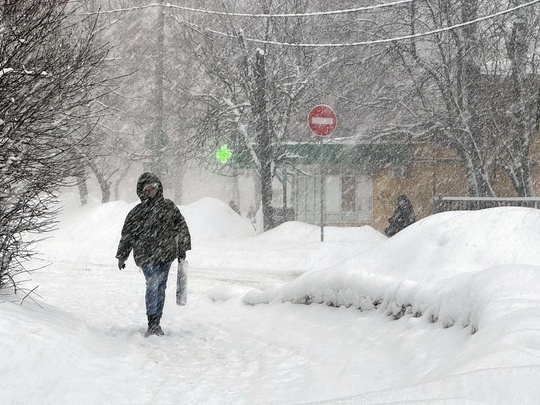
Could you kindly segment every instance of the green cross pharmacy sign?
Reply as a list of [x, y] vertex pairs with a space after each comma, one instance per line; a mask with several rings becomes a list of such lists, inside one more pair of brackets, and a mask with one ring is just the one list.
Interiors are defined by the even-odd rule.
[[232, 154], [231, 150], [226, 146], [228, 145], [223, 145], [216, 153], [216, 157], [220, 163], [225, 164], [228, 162], [232, 155]]

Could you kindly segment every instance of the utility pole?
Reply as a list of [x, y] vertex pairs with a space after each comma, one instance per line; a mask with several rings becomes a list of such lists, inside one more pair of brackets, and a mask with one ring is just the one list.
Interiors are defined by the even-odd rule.
[[161, 178], [166, 171], [166, 165], [163, 158], [163, 155], [168, 144], [168, 138], [164, 130], [164, 99], [163, 94], [164, 86], [163, 82], [164, 72], [164, 58], [165, 54], [164, 45], [164, 27], [165, 23], [164, 14], [164, 0], [158, 0], [158, 11], [156, 29], [157, 36], [156, 39], [156, 48], [157, 53], [156, 57], [154, 77], [154, 121], [152, 127], [145, 140], [146, 146], [151, 150], [151, 160], [149, 170]]

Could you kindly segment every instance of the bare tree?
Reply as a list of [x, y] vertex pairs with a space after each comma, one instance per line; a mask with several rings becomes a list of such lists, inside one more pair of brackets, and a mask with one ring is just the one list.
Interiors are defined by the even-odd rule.
[[32, 245], [23, 237], [26, 233], [49, 231], [54, 225], [56, 212], [53, 207], [59, 187], [67, 184], [69, 178], [83, 175], [81, 157], [77, 151], [86, 148], [87, 137], [76, 136], [84, 126], [90, 94], [101, 84], [96, 78], [96, 73], [106, 54], [105, 50], [94, 46], [92, 32], [78, 22], [66, 1], [42, 0], [23, 2], [16, 0], [3, 0], [0, 7], [0, 100], [0, 285], [17, 288], [16, 274], [23, 270], [23, 261], [33, 255]]
[[110, 57], [106, 60], [105, 71], [109, 76], [120, 76], [115, 86], [98, 105], [94, 103], [94, 109], [102, 109], [99, 120], [88, 124], [95, 126], [95, 145], [92, 156], [87, 156], [87, 165], [101, 185], [103, 198], [107, 195], [107, 190], [114, 181], [116, 190], [125, 173], [125, 168], [136, 162], [142, 161], [146, 169], [161, 175], [166, 187], [173, 186], [178, 196], [181, 189], [182, 169], [187, 159], [184, 135], [190, 128], [193, 114], [188, 113], [184, 107], [187, 96], [186, 88], [193, 86], [192, 73], [197, 75], [180, 44], [174, 43], [172, 29], [179, 24], [173, 19], [174, 7], [162, 1], [152, 2], [145, 0], [94, 0], [85, 2], [84, 9], [86, 14], [99, 16], [99, 40], [111, 46]]
[[86, 132], [92, 132], [88, 139], [92, 147], [80, 151], [85, 167], [86, 177], [81, 178], [78, 184], [81, 195], [81, 201], [85, 201], [86, 179], [92, 174], [100, 186], [102, 202], [107, 202], [112, 196], [114, 187], [114, 198], [118, 198], [119, 186], [129, 168], [136, 162], [143, 161], [149, 157], [144, 140], [152, 121], [150, 94], [148, 80], [152, 65], [152, 39], [151, 9], [143, 8], [147, 1], [107, 0], [70, 0], [77, 8], [76, 15], [80, 16], [87, 24], [91, 21], [94, 25], [94, 43], [111, 48], [108, 56], [103, 62], [100, 74], [107, 85], [106, 90], [98, 97], [93, 97], [87, 104], [89, 118], [78, 135], [83, 137]]
[[[392, 64], [391, 70], [401, 78], [391, 88], [399, 97], [378, 97], [372, 100], [372, 106], [385, 111], [384, 117], [394, 117], [385, 123], [379, 133], [413, 137], [428, 136], [438, 144], [455, 150], [466, 170], [469, 195], [492, 196], [496, 194], [494, 180], [497, 168], [502, 167], [507, 172], [518, 195], [529, 196], [534, 194], [530, 177], [530, 141], [535, 132], [537, 90], [536, 67], [536, 49], [533, 44], [537, 35], [538, 15], [532, 8], [473, 23], [477, 18], [503, 10], [504, 3], [479, 0], [415, 0], [407, 13], [399, 13], [394, 20], [378, 25], [379, 35], [387, 37], [417, 33], [419, 26], [424, 31], [436, 31], [432, 34], [407, 41], [396, 41], [387, 48], [381, 61]], [[444, 28], [465, 23], [465, 25], [449, 30]]]
[[[535, 196], [531, 178], [531, 169], [530, 148], [533, 137], [537, 136], [539, 107], [537, 101], [540, 97], [537, 65], [535, 61], [538, 48], [538, 16], [534, 12], [521, 9], [507, 22], [508, 29], [503, 30], [510, 67], [509, 78], [511, 82], [510, 105], [511, 116], [509, 125], [512, 142], [503, 148], [503, 155], [507, 163], [504, 167], [518, 195], [525, 196]], [[515, 6], [523, 4], [523, 0], [514, 0], [510, 4]], [[530, 59], [530, 50], [534, 56]]]
[[[304, 123], [308, 110], [304, 103], [326, 67], [334, 61], [334, 57], [322, 58], [320, 53], [332, 53], [326, 49], [318, 52], [301, 48], [279, 47], [251, 42], [246, 38], [255, 36], [260, 39], [293, 43], [302, 41], [307, 31], [317, 31], [307, 22], [294, 17], [242, 20], [224, 17], [208, 19], [203, 16], [198, 20], [200, 25], [211, 24], [214, 29], [229, 33], [231, 37], [208, 35], [192, 25], [184, 31], [185, 36], [182, 42], [189, 45], [192, 52], [209, 79], [201, 83], [192, 96], [203, 111], [196, 135], [193, 139], [196, 149], [206, 151], [205, 159], [222, 144], [226, 144], [243, 153], [237, 154], [237, 158], [245, 159], [243, 165], [255, 170], [260, 180], [260, 192], [264, 221], [264, 229], [273, 228], [272, 197], [272, 181], [277, 171], [286, 164], [287, 156], [279, 152], [277, 146], [294, 138], [298, 139], [298, 134], [292, 134], [290, 128], [291, 120], [300, 114]], [[301, 13], [305, 11], [309, 2], [295, 0], [277, 4], [271, 1], [255, 2], [247, 1], [238, 6], [243, 10], [267, 14], [288, 13]], [[190, 16], [191, 22], [196, 17]]]

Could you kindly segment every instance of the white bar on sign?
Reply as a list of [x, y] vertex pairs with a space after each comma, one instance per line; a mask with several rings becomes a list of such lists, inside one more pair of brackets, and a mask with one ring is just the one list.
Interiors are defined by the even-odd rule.
[[313, 117], [310, 121], [314, 124], [321, 125], [330, 125], [334, 124], [334, 119], [330, 117], [331, 118], [319, 117]]

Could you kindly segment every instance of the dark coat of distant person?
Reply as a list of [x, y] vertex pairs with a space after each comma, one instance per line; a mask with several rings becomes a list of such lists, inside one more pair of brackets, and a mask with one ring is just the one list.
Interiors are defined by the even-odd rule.
[[396, 234], [408, 226], [415, 222], [415, 215], [413, 207], [411, 202], [405, 194], [401, 194], [397, 200], [397, 206], [393, 214], [389, 219], [389, 226], [385, 230], [385, 234], [390, 237]]

